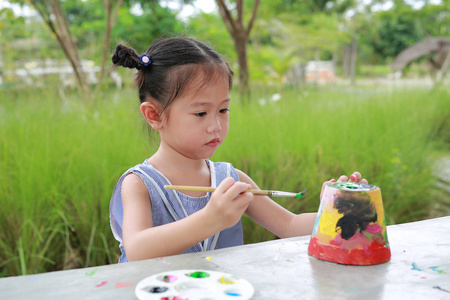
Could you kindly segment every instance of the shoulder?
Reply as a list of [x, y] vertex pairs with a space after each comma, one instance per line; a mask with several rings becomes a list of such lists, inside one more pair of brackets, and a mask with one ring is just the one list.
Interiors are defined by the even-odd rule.
[[220, 177], [221, 176], [229, 177], [230, 176], [236, 179], [237, 181], [237, 175], [235, 169], [231, 163], [227, 162], [214, 162], [210, 160], [207, 160], [208, 165], [214, 169], [216, 174]]
[[123, 186], [136, 187], [144, 185], [145, 187], [145, 185], [141, 177], [136, 174], [132, 172], [131, 172], [124, 176], [123, 182]]
[[122, 200], [123, 202], [129, 200], [127, 199], [132, 199], [141, 198], [148, 199], [149, 197], [148, 191], [146, 186], [141, 177], [136, 174], [132, 173], [130, 173], [125, 176], [123, 180], [121, 192], [122, 196]]

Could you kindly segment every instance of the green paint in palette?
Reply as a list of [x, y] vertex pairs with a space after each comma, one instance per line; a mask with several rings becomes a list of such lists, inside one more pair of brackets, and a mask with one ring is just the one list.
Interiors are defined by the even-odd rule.
[[206, 278], [210, 277], [210, 274], [206, 272], [198, 271], [196, 272], [195, 272], [188, 274], [189, 277], [196, 278]]

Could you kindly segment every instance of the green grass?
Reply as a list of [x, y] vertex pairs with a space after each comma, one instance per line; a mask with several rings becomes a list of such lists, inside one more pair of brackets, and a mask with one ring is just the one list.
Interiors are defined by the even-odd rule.
[[[110, 196], [119, 176], [128, 168], [141, 162], [155, 150], [139, 114], [137, 96], [135, 90], [109, 91], [91, 103], [82, 102], [75, 93], [63, 101], [55, 90], [3, 91], [0, 97], [0, 224], [0, 276], [7, 276], [116, 263], [119, 254], [118, 245], [110, 232], [108, 212]], [[374, 88], [325, 87], [318, 90], [284, 91], [281, 101], [260, 105], [257, 100], [268, 95], [255, 95], [251, 104], [244, 106], [233, 100], [231, 108], [230, 132], [226, 141], [213, 157], [214, 161], [228, 161], [251, 176], [261, 188], [294, 191], [308, 190], [307, 195], [300, 199], [277, 199], [281, 205], [294, 212], [318, 211], [321, 182], [358, 169], [371, 183], [381, 187], [388, 225], [427, 218], [431, 207], [445, 196], [433, 197], [434, 180], [429, 156], [437, 151], [449, 153], [449, 92], [444, 90], [431, 92], [426, 90], [390, 91]], [[273, 235], [244, 217], [246, 243], [274, 239]]]

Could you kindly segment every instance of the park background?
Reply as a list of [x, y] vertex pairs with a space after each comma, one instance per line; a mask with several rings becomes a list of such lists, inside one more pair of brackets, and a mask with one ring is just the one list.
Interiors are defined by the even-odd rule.
[[[207, 1], [212, 10], [199, 9], [204, 1], [93, 1], [0, 1], [0, 277], [29, 274], [116, 263], [119, 255], [118, 243], [114, 240], [109, 225], [109, 200], [117, 180], [125, 170], [149, 157], [157, 146], [157, 140], [151, 138], [139, 112], [137, 92], [133, 84], [134, 71], [123, 69], [112, 71], [110, 57], [116, 44], [121, 43], [134, 47], [138, 53], [144, 53], [152, 40], [164, 36], [187, 36], [199, 39], [211, 45], [229, 61], [235, 73], [228, 138], [212, 159], [216, 161], [228, 161], [251, 176], [261, 188], [291, 191], [309, 190], [302, 200], [276, 199], [283, 206], [296, 213], [318, 211], [321, 182], [357, 170], [372, 183], [381, 188], [388, 225], [449, 215], [450, 105], [448, 66], [449, 48], [433, 49], [409, 62], [401, 70], [393, 68], [396, 57], [409, 47], [432, 38], [450, 39], [450, 1], [307, 0], [253, 1]], [[245, 244], [277, 238], [244, 216]]]

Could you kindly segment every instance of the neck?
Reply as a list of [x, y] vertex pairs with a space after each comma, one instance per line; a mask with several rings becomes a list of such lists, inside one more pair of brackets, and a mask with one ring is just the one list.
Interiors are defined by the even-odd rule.
[[206, 159], [194, 159], [183, 155], [171, 149], [166, 149], [165, 145], [160, 145], [160, 146], [156, 153], [149, 158], [148, 162], [159, 171], [167, 177], [172, 184], [183, 185], [210, 185], [210, 172], [209, 167], [205, 160]]

